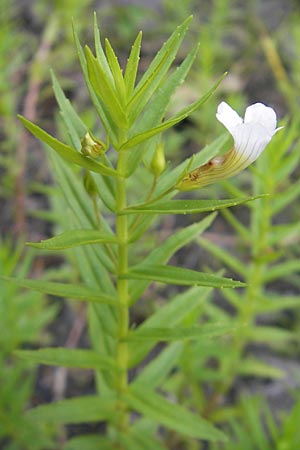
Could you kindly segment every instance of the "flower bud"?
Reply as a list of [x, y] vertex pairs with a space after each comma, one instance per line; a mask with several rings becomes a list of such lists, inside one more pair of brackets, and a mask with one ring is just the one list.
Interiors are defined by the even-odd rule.
[[106, 149], [105, 145], [102, 141], [95, 138], [90, 131], [87, 131], [84, 137], [81, 142], [81, 152], [83, 155], [92, 157], [96, 157], [104, 153]]
[[164, 151], [164, 146], [161, 142], [156, 147], [154, 154], [152, 159], [150, 168], [155, 177], [158, 177], [165, 170], [166, 164], [165, 156]]
[[96, 185], [89, 171], [85, 170], [84, 173], [83, 181], [84, 187], [86, 191], [90, 197], [94, 197], [98, 194]]

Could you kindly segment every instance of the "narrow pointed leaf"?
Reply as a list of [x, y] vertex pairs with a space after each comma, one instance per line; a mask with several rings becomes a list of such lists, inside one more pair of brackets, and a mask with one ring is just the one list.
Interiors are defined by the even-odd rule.
[[81, 154], [77, 151], [68, 145], [64, 144], [55, 138], [50, 135], [39, 127], [28, 120], [21, 116], [18, 116], [28, 130], [36, 137], [51, 147], [58, 154], [68, 162], [74, 163], [91, 171], [105, 175], [116, 176], [116, 171], [104, 165]]
[[125, 450], [167, 450], [167, 448], [160, 443], [153, 435], [155, 434], [150, 427], [150, 431], [148, 428], [140, 430], [138, 428], [137, 430], [131, 427], [128, 432], [119, 435], [119, 439]]
[[95, 434], [87, 434], [76, 436], [67, 441], [62, 450], [100, 450], [98, 449], [105, 450], [112, 450], [112, 442], [109, 438], [102, 436], [99, 433]]
[[118, 98], [120, 101], [121, 105], [125, 106], [126, 100], [126, 93], [124, 81], [123, 76], [123, 74], [116, 55], [108, 39], [105, 40], [106, 48], [106, 52], [109, 65], [113, 76], [114, 82], [115, 87], [118, 94]]
[[34, 290], [48, 294], [60, 297], [78, 299], [78, 300], [96, 303], [101, 303], [113, 305], [116, 305], [116, 301], [113, 297], [100, 292], [94, 289], [88, 288], [82, 285], [69, 284], [39, 280], [21, 279], [17, 278], [1, 277], [4, 280], [12, 283], [18, 286]]
[[283, 343], [287, 344], [287, 343], [297, 339], [296, 334], [289, 330], [277, 327], [269, 326], [257, 326], [248, 330], [248, 336], [252, 341], [259, 342], [263, 342], [268, 344], [272, 346], [276, 346], [278, 344], [282, 345]]
[[112, 87], [98, 61], [94, 56], [89, 48], [90, 47], [85, 46], [85, 51], [87, 66], [90, 82], [99, 98], [101, 99], [109, 110], [111, 116], [117, 126], [123, 129], [127, 127], [127, 119], [124, 111], [118, 99], [115, 91]]
[[64, 400], [54, 403], [39, 406], [27, 411], [26, 416], [31, 420], [39, 422], [66, 424], [85, 423], [99, 421], [111, 418], [115, 414], [116, 406], [116, 401], [113, 396], [108, 397], [84, 396]]
[[149, 130], [145, 131], [130, 138], [127, 142], [122, 145], [121, 149], [126, 150], [133, 147], [170, 128], [174, 126], [180, 122], [185, 119], [195, 111], [201, 107], [210, 97], [215, 91], [223, 79], [225, 74], [205, 95], [184, 109], [179, 113], [175, 116], [167, 120], [161, 124]]
[[190, 52], [183, 61], [167, 78], [160, 86], [158, 90], [154, 93], [148, 106], [142, 114], [138, 122], [134, 128], [136, 134], [147, 132], [159, 124], [160, 124], [164, 117], [172, 96], [176, 91], [178, 87], [182, 84], [190, 70], [198, 51], [199, 45], [197, 44]]
[[[146, 330], [150, 328], [171, 327], [180, 326], [188, 315], [200, 307], [205, 305], [208, 300], [212, 289], [205, 287], [193, 287], [188, 289], [184, 292], [177, 295], [171, 299], [162, 307], [157, 310], [139, 326], [139, 330]], [[130, 367], [133, 367], [141, 361], [151, 350], [154, 346], [156, 342], [144, 340], [143, 342], [138, 342], [132, 341], [129, 343], [130, 353], [130, 359], [129, 363]]]
[[134, 94], [128, 106], [130, 111], [130, 123], [133, 123], [145, 106], [150, 98], [159, 86], [160, 82], [166, 74], [174, 59], [181, 43], [187, 30], [191, 17], [189, 17], [178, 27], [163, 46], [154, 59], [138, 84], [134, 92]]
[[[210, 226], [216, 215], [213, 213], [206, 217], [198, 223], [195, 223], [182, 229], [168, 237], [162, 244], [158, 246], [143, 260], [142, 264], [150, 265], [153, 264], [162, 264], [167, 263], [170, 258], [180, 249], [191, 242]], [[139, 281], [135, 280], [131, 287], [130, 284], [130, 304], [134, 303], [142, 294], [149, 284], [150, 282], [146, 280], [141, 280]]]
[[[188, 55], [178, 68], [162, 83], [157, 91], [153, 95], [151, 99], [135, 125], [134, 130], [134, 135], [139, 135], [152, 129], [162, 122], [172, 95], [176, 92], [176, 90], [182, 83], [186, 77], [194, 61], [198, 48], [198, 44]], [[131, 150], [128, 156], [128, 176], [135, 170], [142, 158], [146, 157], [149, 149], [154, 145], [153, 139], [150, 139], [146, 142], [141, 141], [141, 143], [133, 148]], [[154, 134], [158, 138], [158, 134]]]
[[157, 265], [149, 266], [144, 265], [141, 267], [135, 267], [129, 270], [127, 274], [122, 275], [121, 278], [128, 279], [145, 279], [170, 284], [190, 286], [204, 286], [222, 288], [233, 288], [246, 286], [242, 282], [233, 280], [229, 278], [225, 278], [206, 273], [198, 272], [194, 270], [182, 268], [181, 267]]
[[81, 140], [87, 131], [87, 128], [75, 112], [70, 102], [66, 97], [53, 71], [51, 71], [52, 83], [54, 93], [65, 122], [66, 123], [69, 135], [72, 141], [72, 145], [79, 151], [81, 148]]
[[140, 31], [132, 47], [127, 63], [124, 76], [124, 80], [128, 99], [132, 98], [131, 97], [133, 92], [136, 79], [140, 55], [142, 32]]
[[70, 230], [60, 234], [47, 240], [43, 240], [39, 243], [27, 242], [27, 245], [38, 248], [50, 250], [60, 250], [77, 246], [84, 245], [100, 243], [117, 243], [116, 238], [113, 234], [104, 233], [98, 230], [91, 230], [80, 229], [78, 230]]
[[270, 282], [279, 278], [288, 276], [296, 272], [299, 273], [300, 271], [300, 260], [296, 259], [292, 259], [290, 260], [278, 263], [276, 265], [269, 267], [268, 268], [266, 272], [263, 276], [263, 280], [266, 282]]
[[107, 132], [110, 136], [112, 144], [116, 147], [117, 141], [117, 130], [116, 126], [113, 122], [109, 112], [102, 101], [98, 97], [90, 81], [87, 67], [87, 63], [84, 52], [82, 48], [77, 34], [73, 25], [73, 31], [74, 39], [76, 47], [82, 70], [84, 75], [85, 83], [87, 87], [90, 97], [104, 127]]
[[101, 39], [100, 32], [97, 21], [97, 16], [95, 11], [94, 16], [94, 38], [96, 54], [97, 59], [106, 76], [112, 87], [114, 86], [114, 82], [112, 74], [106, 57], [101, 43]]
[[60, 366], [72, 368], [93, 369], [99, 369], [99, 368], [108, 370], [117, 368], [116, 364], [114, 360], [106, 356], [101, 356], [95, 351], [84, 349], [73, 349], [61, 348], [44, 348], [36, 350], [18, 350], [13, 353], [19, 357], [36, 363], [48, 365]]
[[148, 214], [192, 214], [218, 210], [218, 209], [230, 207], [249, 202], [261, 197], [262, 196], [254, 196], [256, 197], [235, 198], [224, 200], [173, 200], [133, 206], [127, 208], [122, 211], [121, 214], [132, 214], [138, 212]]
[[225, 264], [231, 269], [241, 276], [246, 277], [248, 272], [248, 268], [237, 258], [230, 253], [219, 246], [208, 240], [198, 236], [197, 241], [200, 246], [206, 250], [219, 260]]
[[141, 385], [146, 386], [150, 389], [153, 389], [161, 385], [165, 379], [171, 371], [178, 363], [179, 359], [181, 356], [184, 343], [182, 342], [174, 342], [169, 345], [157, 356], [148, 363], [142, 370], [135, 379], [133, 383], [138, 383]]
[[144, 386], [133, 385], [125, 398], [131, 407], [145, 416], [167, 427], [185, 435], [196, 438], [214, 441], [219, 440], [226, 440], [225, 435], [205, 420], [187, 410], [178, 404], [169, 402], [165, 398]]
[[284, 371], [278, 367], [271, 366], [271, 365], [252, 357], [244, 357], [242, 364], [239, 365], [238, 370], [239, 373], [244, 376], [271, 378], [272, 379], [282, 379], [285, 375]]
[[198, 339], [205, 338], [209, 338], [222, 335], [233, 331], [232, 323], [218, 323], [214, 324], [204, 324], [200, 326], [196, 326], [182, 327], [182, 326], [159, 328], [143, 328], [130, 332], [127, 339], [129, 341], [134, 341], [153, 340], [157, 342], [162, 341], [168, 342], [169, 341], [177, 341]]

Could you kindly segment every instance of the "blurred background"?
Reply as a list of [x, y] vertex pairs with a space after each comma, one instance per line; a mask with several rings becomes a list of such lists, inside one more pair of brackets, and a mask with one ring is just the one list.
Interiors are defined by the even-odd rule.
[[[268, 280], [275, 294], [289, 296], [290, 304], [265, 312], [261, 323], [274, 324], [288, 333], [275, 336], [276, 344], [271, 353], [264, 344], [250, 348], [265, 361], [274, 363], [274, 372], [266, 374], [262, 371], [262, 379], [253, 381], [253, 373], [245, 372], [246, 378], [232, 383], [227, 396], [234, 405], [236, 393], [246, 388], [252, 394], [263, 393], [272, 411], [284, 411], [294, 425], [289, 435], [296, 436], [300, 412], [294, 391], [300, 384], [299, 250], [299, 180], [300, 63], [300, 2], [295, 0], [180, 0], [107, 1], [77, 0], [0, 0], [0, 197], [1, 225], [0, 273], [7, 276], [43, 276], [47, 279], [71, 279], [76, 276], [70, 262], [59, 255], [24, 250], [24, 241], [36, 241], [53, 235], [58, 226], [61, 207], [56, 197], [50, 165], [41, 144], [24, 131], [16, 116], [20, 113], [56, 136], [64, 135], [51, 85], [50, 68], [54, 71], [66, 94], [85, 123], [93, 130], [100, 127], [90, 104], [73, 41], [72, 19], [83, 43], [93, 46], [93, 11], [97, 12], [102, 37], [108, 36], [123, 66], [138, 31], [143, 29], [143, 37], [140, 73], [146, 68], [156, 52], [178, 24], [191, 14], [194, 16], [189, 33], [179, 53], [178, 62], [186, 55], [196, 41], [200, 41], [200, 50], [186, 83], [178, 90], [169, 109], [171, 114], [203, 95], [226, 70], [229, 74], [207, 104], [167, 134], [165, 146], [169, 164], [177, 163], [216, 139], [224, 130], [214, 118], [218, 102], [225, 100], [242, 115], [246, 106], [259, 101], [273, 107], [289, 132], [281, 146], [288, 159], [283, 173], [269, 174], [268, 185], [254, 183], [255, 170], [243, 174], [231, 183], [213, 186], [193, 195], [206, 198], [238, 194], [263, 193], [268, 187], [284, 193], [281, 207], [277, 204], [269, 218], [269, 226], [281, 226], [262, 250], [270, 257], [263, 262], [267, 265], [282, 260], [287, 266]], [[12, 352], [22, 345], [87, 345], [84, 311], [63, 303], [58, 304], [36, 293], [32, 294], [0, 282], [0, 448], [6, 450], [47, 449], [52, 430], [33, 431], [23, 418], [22, 412], [25, 407], [64, 397], [77, 392], [90, 393], [93, 389], [92, 375], [44, 367], [35, 372], [32, 366], [14, 359]], [[234, 273], [234, 265], [228, 258], [228, 253], [236, 253], [241, 260], [252, 263], [256, 256], [230, 233], [230, 225], [236, 233], [238, 226], [234, 216], [221, 216], [206, 237], [208, 244], [203, 243], [178, 256], [178, 261], [196, 267], [200, 257], [215, 271], [226, 265], [229, 274]], [[260, 444], [242, 441], [241, 450], [268, 449], [265, 428], [255, 429]], [[162, 235], [184, 223], [171, 218], [165, 220], [161, 231]], [[246, 227], [252, 210], [235, 209], [239, 221]], [[257, 407], [249, 403], [240, 408], [249, 423]], [[136, 310], [136, 321], [140, 320], [148, 314], [143, 303]], [[283, 450], [297, 450], [299, 446], [289, 438], [287, 447], [269, 447]], [[267, 170], [272, 160], [268, 154], [258, 170]], [[247, 433], [241, 424], [234, 431], [245, 440]], [[212, 244], [228, 252], [220, 256]], [[276, 186], [281, 175], [286, 177], [278, 190]], [[260, 311], [253, 310], [251, 318], [255, 321]], [[224, 299], [217, 298], [216, 302], [224, 308]], [[31, 433], [37, 433], [34, 445]], [[284, 437], [290, 432], [282, 430]]]

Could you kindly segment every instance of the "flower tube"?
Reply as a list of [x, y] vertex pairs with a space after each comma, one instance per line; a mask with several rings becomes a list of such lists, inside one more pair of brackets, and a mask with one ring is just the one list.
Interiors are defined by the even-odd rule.
[[243, 120], [227, 103], [223, 102], [218, 107], [216, 115], [217, 119], [224, 125], [233, 137], [234, 145], [228, 152], [223, 155], [214, 157], [210, 161], [187, 174], [175, 187], [181, 191], [197, 189], [220, 180], [228, 178], [235, 175], [253, 163], [260, 155], [277, 131], [283, 127], [277, 128], [277, 120], [275, 111], [271, 108], [261, 103], [257, 103], [252, 105], [247, 108]]

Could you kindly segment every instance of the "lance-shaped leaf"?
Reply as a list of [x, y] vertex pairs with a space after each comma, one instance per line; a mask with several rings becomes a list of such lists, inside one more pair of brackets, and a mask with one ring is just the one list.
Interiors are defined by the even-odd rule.
[[18, 116], [28, 130], [36, 137], [51, 147], [58, 154], [67, 161], [78, 165], [91, 171], [105, 175], [116, 176], [117, 172], [113, 169], [102, 164], [81, 154], [73, 148], [61, 142], [49, 134], [33, 123], [21, 116]]
[[125, 113], [120, 103], [115, 90], [114, 90], [106, 76], [104, 71], [97, 60], [92, 53], [90, 49], [86, 45], [85, 49], [85, 53], [89, 78], [92, 86], [97, 95], [102, 101], [106, 107], [108, 109], [113, 120], [121, 129], [127, 128], [127, 118]]
[[[159, 89], [153, 95], [147, 106], [134, 126], [134, 136], [143, 134], [154, 128], [161, 123], [167, 109], [169, 103], [172, 96], [185, 79], [194, 61], [198, 48], [198, 44], [187, 56], [180, 66], [161, 84]], [[128, 155], [128, 175], [133, 172], [138, 165], [141, 159], [147, 155], [148, 149], [150, 149], [153, 144], [153, 139], [151, 139], [147, 142], [142, 141], [133, 148], [132, 147]], [[159, 133], [155, 133], [156, 137]]]
[[156, 214], [192, 214], [218, 210], [219, 209], [235, 206], [260, 198], [262, 196], [257, 196], [253, 197], [235, 198], [223, 200], [172, 200], [132, 206], [125, 209], [119, 214], [131, 214], [135, 213]]
[[88, 89], [89, 94], [95, 108], [100, 118], [102, 123], [110, 137], [111, 141], [114, 146], [117, 142], [117, 128], [113, 121], [107, 108], [101, 99], [96, 94], [90, 81], [87, 67], [87, 63], [84, 52], [81, 46], [79, 39], [73, 25], [74, 40], [77, 48], [77, 51], [81, 66], [83, 72], [86, 85]]
[[102, 243], [117, 243], [116, 237], [112, 234], [102, 232], [98, 230], [91, 230], [80, 229], [78, 230], [71, 230], [67, 231], [49, 239], [40, 241], [39, 243], [27, 242], [27, 245], [38, 248], [50, 250], [60, 250], [73, 247], [84, 245]]
[[221, 288], [233, 288], [246, 286], [242, 282], [233, 280], [229, 278], [225, 278], [211, 274], [199, 272], [194, 270], [173, 266], [154, 265], [148, 266], [144, 265], [142, 266], [134, 267], [125, 274], [120, 276], [120, 278], [127, 279], [145, 279], [170, 284], [189, 286], [203, 286]]
[[108, 39], [105, 39], [106, 53], [108, 62], [113, 76], [115, 88], [118, 95], [118, 99], [119, 99], [122, 106], [124, 107], [126, 103], [126, 92], [125, 85], [123, 77], [123, 74], [117, 57]]
[[[177, 295], [168, 301], [167, 301], [165, 305], [159, 308], [139, 326], [139, 330], [145, 330], [151, 328], [173, 327], [181, 325], [186, 317], [190, 315], [193, 311], [197, 310], [207, 302], [212, 289], [205, 287], [192, 287]], [[130, 347], [130, 360], [129, 365], [132, 367], [139, 363], [151, 350], [156, 342], [144, 340], [143, 342], [132, 341], [129, 343]]]
[[113, 305], [116, 305], [116, 302], [114, 298], [95, 289], [91, 289], [82, 285], [69, 284], [39, 280], [21, 279], [17, 278], [1, 277], [4, 281], [11, 282], [17, 286], [26, 288], [34, 290], [55, 296], [67, 298], [96, 303], [101, 303]]
[[213, 441], [220, 440], [224, 441], [226, 438], [224, 434], [198, 415], [193, 414], [182, 406], [168, 401], [162, 396], [153, 391], [148, 389], [144, 386], [136, 385], [131, 386], [129, 393], [125, 397], [128, 403], [131, 407], [145, 416], [177, 432], [191, 437]]
[[140, 383], [140, 385], [146, 386], [151, 389], [155, 388], [162, 385], [163, 381], [167, 378], [168, 375], [177, 364], [181, 356], [184, 343], [179, 341], [171, 343], [165, 348], [140, 371], [135, 379], [133, 383]]
[[62, 424], [83, 423], [99, 421], [111, 418], [115, 414], [116, 408], [116, 401], [113, 395], [100, 397], [96, 396], [85, 396], [68, 399], [49, 404], [36, 407], [28, 411], [26, 415], [29, 419], [36, 422], [57, 423]]
[[107, 356], [103, 356], [94, 351], [85, 349], [73, 349], [61, 348], [44, 348], [36, 350], [17, 350], [13, 353], [19, 357], [36, 363], [54, 366], [60, 366], [72, 368], [93, 369], [98, 369], [100, 368], [106, 370], [117, 369], [115, 361], [111, 358]]
[[52, 82], [53, 90], [63, 118], [63, 120], [67, 128], [70, 139], [72, 144], [76, 150], [80, 151], [81, 147], [81, 140], [88, 130], [86, 126], [74, 110], [70, 102], [66, 97], [53, 71], [51, 71]]
[[154, 58], [149, 67], [138, 84], [135, 90], [131, 100], [128, 105], [130, 113], [130, 123], [133, 123], [145, 106], [150, 98], [159, 86], [163, 78], [166, 74], [174, 59], [181, 43], [187, 30], [191, 17], [189, 17], [177, 28]]
[[140, 55], [142, 32], [140, 31], [132, 47], [127, 63], [124, 76], [124, 80], [128, 99], [132, 98], [131, 97], [133, 92], [136, 79]]
[[233, 331], [232, 323], [217, 323], [215, 324], [204, 324], [200, 326], [194, 326], [184, 327], [180, 326], [160, 328], [139, 328], [129, 333], [127, 340], [130, 341], [137, 341], [152, 340], [157, 342], [162, 341], [166, 342], [171, 341], [193, 340], [194, 339], [209, 338], [222, 335]]
[[114, 86], [114, 81], [113, 76], [106, 57], [101, 43], [101, 39], [100, 32], [97, 21], [97, 15], [95, 11], [94, 13], [94, 39], [96, 54], [97, 59], [103, 70], [112, 87]]
[[[216, 215], [217, 214], [210, 214], [198, 223], [195, 223], [180, 230], [174, 233], [158, 246], [145, 258], [141, 264], [151, 265], [154, 264], [165, 264], [172, 256], [177, 251], [194, 240], [205, 230], [210, 226]], [[139, 281], [135, 280], [130, 286], [130, 304], [134, 303], [142, 294], [151, 281], [143, 280]]]
[[112, 441], [108, 437], [102, 436], [98, 433], [90, 434], [78, 435], [74, 437], [67, 441], [62, 450], [81, 450], [85, 449], [92, 450], [112, 450]]
[[174, 126], [180, 122], [185, 119], [195, 111], [201, 107], [210, 97], [215, 91], [223, 79], [225, 75], [218, 80], [218, 81], [206, 94], [171, 118], [167, 120], [161, 124], [153, 128], [136, 135], [131, 138], [126, 142], [122, 145], [121, 149], [126, 150], [133, 147], [170, 128]]

